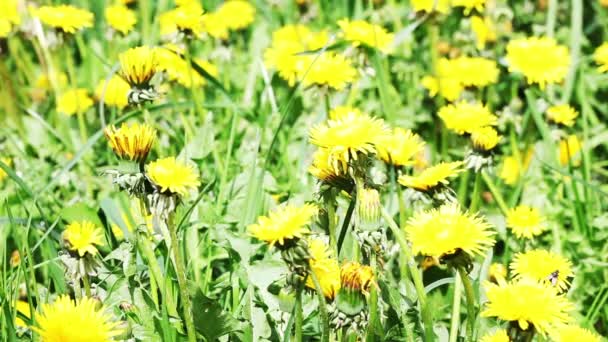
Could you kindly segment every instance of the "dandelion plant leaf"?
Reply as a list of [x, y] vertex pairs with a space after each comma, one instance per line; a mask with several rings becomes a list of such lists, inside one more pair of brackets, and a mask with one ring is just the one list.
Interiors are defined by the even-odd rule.
[[239, 322], [231, 315], [223, 311], [223, 310], [218, 301], [206, 296], [198, 290], [193, 299], [194, 322], [196, 330], [205, 337], [206, 341], [217, 341], [220, 337], [239, 329]]

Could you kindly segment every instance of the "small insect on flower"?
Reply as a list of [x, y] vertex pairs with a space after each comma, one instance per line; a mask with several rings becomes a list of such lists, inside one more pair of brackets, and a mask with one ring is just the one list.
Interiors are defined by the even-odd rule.
[[185, 162], [179, 161], [174, 157], [160, 158], [148, 164], [146, 173], [151, 182], [157, 187], [160, 193], [168, 193], [172, 195], [179, 195], [183, 197], [187, 196], [189, 192], [193, 190], [200, 185], [199, 176], [194, 167]]
[[386, 54], [390, 53], [392, 50], [392, 45], [394, 38], [394, 34], [389, 32], [384, 28], [378, 25], [372, 24], [364, 20], [355, 20], [351, 21], [348, 19], [343, 19], [338, 21], [338, 25], [342, 31], [342, 34], [345, 40], [350, 42], [355, 46], [363, 45], [369, 47], [377, 49]]
[[522, 73], [526, 78], [529, 84], [537, 83], [543, 90], [547, 84], [559, 83], [563, 82], [568, 71], [570, 63], [570, 56], [568, 48], [559, 44], [552, 38], [542, 37], [517, 38], [509, 42], [506, 48], [507, 52], [506, 58], [511, 72], [515, 72]]
[[449, 178], [455, 177], [463, 170], [461, 161], [455, 162], [444, 162], [428, 168], [424, 170], [419, 174], [415, 176], [401, 175], [397, 181], [402, 185], [420, 191], [429, 191], [441, 186], [445, 186], [449, 184]]
[[318, 208], [314, 205], [306, 204], [300, 207], [297, 207], [293, 205], [289, 205], [279, 208], [272, 212], [267, 216], [260, 216], [257, 223], [250, 225], [247, 229], [251, 235], [260, 240], [266, 242], [271, 246], [277, 245], [281, 247], [310, 233], [309, 226], [318, 213]]
[[124, 52], [119, 55], [120, 67], [120, 75], [133, 87], [143, 89], [147, 89], [150, 81], [157, 71], [158, 63], [155, 49], [152, 49], [146, 46], [142, 46], [140, 47], [132, 48]]
[[134, 161], [138, 163], [144, 163], [156, 138], [156, 130], [147, 124], [134, 123], [130, 125], [123, 123], [121, 127], [109, 126], [104, 129], [104, 133], [109, 143], [113, 150], [119, 158]]
[[547, 118], [553, 122], [559, 124], [570, 127], [574, 126], [575, 120], [579, 114], [575, 109], [570, 106], [566, 104], [560, 104], [562, 105], [557, 105], [549, 107], [546, 112]]
[[602, 337], [595, 333], [588, 330], [572, 324], [565, 325], [561, 325], [552, 330], [549, 334], [552, 340], [556, 342], [600, 342], [602, 341]]
[[506, 224], [518, 238], [530, 239], [542, 233], [545, 229], [544, 218], [540, 213], [538, 209], [525, 205], [521, 205], [517, 207], [509, 210], [506, 215]]
[[540, 282], [544, 282], [558, 288], [560, 291], [564, 291], [568, 288], [569, 284], [568, 278], [573, 277], [572, 265], [569, 260], [555, 253], [544, 250], [532, 250], [524, 253], [520, 253], [516, 254], [510, 266], [514, 278], [517, 279], [524, 277], [529, 277]]
[[573, 310], [573, 305], [564, 295], [560, 295], [555, 289], [535, 280], [525, 277], [508, 283], [502, 282], [498, 284], [484, 283], [488, 300], [485, 309], [481, 314], [482, 317], [496, 317], [502, 320], [517, 323], [521, 330], [528, 330], [531, 326], [543, 336], [550, 332], [557, 326], [567, 323], [570, 319], [569, 312]]
[[84, 257], [87, 253], [90, 255], [94, 255], [98, 252], [96, 246], [104, 246], [104, 235], [102, 229], [98, 227], [93, 223], [85, 220], [86, 221], [79, 221], [70, 223], [66, 228], [62, 236], [65, 244], [69, 250], [77, 252], [80, 257]]
[[41, 6], [40, 8], [34, 9], [32, 15], [35, 17], [39, 18], [42, 23], [66, 33], [72, 34], [85, 28], [93, 27], [93, 21], [94, 17], [93, 13], [87, 10], [81, 9], [71, 5], [59, 5], [55, 6]]
[[99, 308], [99, 302], [94, 299], [85, 297], [75, 302], [66, 295], [62, 295], [51, 304], [43, 304], [40, 313], [36, 315], [36, 326], [32, 327], [34, 331], [43, 341], [50, 342], [106, 342], [111, 340], [122, 332], [118, 327], [119, 322], [115, 321], [111, 314], [107, 313], [106, 307]]
[[476, 214], [462, 213], [458, 204], [450, 203], [435, 209], [426, 210], [417, 212], [409, 219], [405, 228], [408, 240], [412, 243], [412, 251], [416, 254], [434, 257], [439, 259], [462, 251], [470, 256], [481, 255], [495, 243], [494, 234], [490, 224], [484, 219]]
[[137, 22], [137, 18], [134, 11], [123, 5], [119, 4], [117, 4], [106, 7], [104, 13], [106, 21], [110, 27], [116, 31], [121, 33], [125, 35], [132, 31], [134, 27]]

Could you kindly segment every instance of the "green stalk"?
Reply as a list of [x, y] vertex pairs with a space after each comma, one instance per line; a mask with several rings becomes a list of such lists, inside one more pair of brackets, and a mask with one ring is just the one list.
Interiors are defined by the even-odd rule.
[[476, 317], [475, 300], [474, 290], [471, 282], [463, 266], [458, 266], [458, 272], [463, 283], [465, 290], [465, 294], [467, 305], [467, 341], [473, 341]]
[[451, 320], [449, 338], [449, 342], [456, 342], [458, 338], [458, 331], [460, 323], [460, 310], [461, 302], [462, 282], [457, 273], [455, 276], [455, 282], [453, 303]]
[[318, 278], [315, 273], [311, 270], [309, 270], [309, 274], [313, 281], [317, 295], [317, 297], [319, 302], [319, 306], [320, 318], [322, 322], [322, 337], [321, 342], [329, 342], [330, 335], [330, 331], [329, 318], [326, 306], [325, 298]]
[[426, 294], [419, 269], [415, 266], [415, 262], [409, 245], [403, 233], [389, 214], [384, 207], [381, 207], [381, 212], [382, 216], [389, 226], [408, 262], [408, 267], [413, 280], [421, 310], [425, 333], [424, 340], [427, 341], [434, 341], [434, 337], [432, 316], [427, 304]]
[[85, 292], [86, 297], [91, 298], [91, 289], [90, 282], [88, 274], [85, 269], [85, 271], [82, 278]]
[[324, 197], [325, 206], [327, 211], [328, 225], [328, 229], [330, 240], [330, 244], [337, 256], [338, 251], [337, 247], [336, 230], [336, 209], [335, 196], [330, 188], [328, 195], [327, 193]]
[[577, 69], [579, 68], [580, 54], [580, 48], [583, 36], [583, 7], [582, 0], [571, 0], [572, 7], [571, 16], [570, 56], [570, 64], [565, 83], [562, 99], [562, 103], [569, 103], [573, 92], [576, 78]]
[[[371, 286], [370, 293], [370, 300], [369, 309], [370, 314], [369, 323], [367, 331], [367, 341], [372, 342], [376, 340], [377, 333], [381, 334], [382, 330], [381, 329], [377, 329], [379, 325], [378, 300], [378, 291], [376, 286]], [[374, 275], [378, 274], [377, 270], [377, 266], [376, 255], [373, 251], [370, 256], [370, 262]]]
[[504, 200], [501, 194], [496, 187], [492, 180], [483, 169], [480, 172], [483, 179], [486, 185], [493, 196], [503, 215], [506, 215], [509, 209]]
[[303, 319], [302, 296], [302, 292], [304, 286], [300, 285], [297, 290], [296, 294], [295, 313], [295, 330], [294, 341], [302, 341], [302, 335]]
[[476, 172], [475, 175], [473, 194], [472, 193], [469, 209], [472, 213], [476, 211], [478, 207], [480, 196], [481, 181], [480, 172]]
[[196, 342], [196, 332], [194, 326], [192, 307], [190, 296], [187, 287], [187, 283], [185, 267], [181, 255], [178, 242], [177, 229], [173, 222], [173, 214], [171, 214], [167, 221], [167, 225], [170, 235], [170, 242], [174, 260], [175, 271], [177, 276], [181, 299], [182, 299], [184, 319], [189, 342]]
[[557, 13], [558, 1], [556, 0], [549, 0], [548, 3], [547, 17], [546, 26], [546, 36], [548, 37], [552, 37], [554, 36], [555, 28]]

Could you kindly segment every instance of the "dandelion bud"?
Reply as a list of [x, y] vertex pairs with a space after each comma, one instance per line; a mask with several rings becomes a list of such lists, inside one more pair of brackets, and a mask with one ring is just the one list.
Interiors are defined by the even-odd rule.
[[368, 222], [375, 222], [379, 220], [380, 214], [380, 197], [379, 193], [376, 189], [363, 187], [358, 188], [357, 199], [357, 212], [359, 216], [363, 221]]

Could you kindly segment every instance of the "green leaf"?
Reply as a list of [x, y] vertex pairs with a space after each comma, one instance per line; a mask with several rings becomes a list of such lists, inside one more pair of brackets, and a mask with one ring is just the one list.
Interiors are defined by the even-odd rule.
[[198, 291], [197, 292], [193, 299], [194, 324], [198, 332], [204, 336], [207, 341], [215, 341], [220, 337], [239, 329], [239, 322], [230, 315], [224, 312], [218, 302], [219, 301], [206, 297], [202, 292]]

